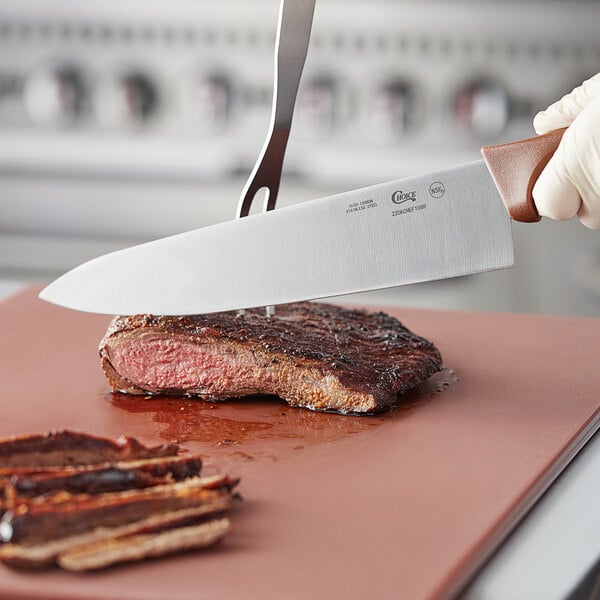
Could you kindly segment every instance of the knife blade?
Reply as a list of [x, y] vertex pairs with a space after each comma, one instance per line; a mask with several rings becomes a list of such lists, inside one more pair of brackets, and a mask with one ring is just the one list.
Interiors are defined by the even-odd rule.
[[410, 178], [345, 193], [231, 221], [150, 242], [93, 259], [64, 275], [40, 293], [42, 299], [70, 308], [91, 312], [113, 314], [192, 314], [244, 308], [326, 297], [513, 266], [510, 220], [483, 160], [454, 169]]
[[514, 266], [510, 216], [523, 221], [540, 220], [530, 195], [533, 182], [559, 143], [562, 131], [528, 140], [482, 149], [485, 159], [449, 169], [396, 180], [182, 233], [101, 256], [85, 263], [58, 278], [41, 292], [39, 298], [68, 308], [103, 314], [131, 314], [146, 313], [168, 315], [199, 314], [315, 299], [453, 277]]

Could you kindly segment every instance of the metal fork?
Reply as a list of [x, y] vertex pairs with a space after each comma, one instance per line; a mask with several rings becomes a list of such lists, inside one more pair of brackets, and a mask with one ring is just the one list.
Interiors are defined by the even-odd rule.
[[297, 92], [308, 48], [315, 4], [316, 0], [281, 0], [275, 48], [274, 84], [271, 119], [268, 135], [254, 167], [243, 189], [237, 211], [237, 218], [248, 216], [254, 199], [258, 191], [264, 188], [267, 193], [263, 207], [264, 211], [273, 209], [276, 203], [286, 147], [290, 131]]
[[[237, 209], [237, 218], [248, 216], [255, 197], [261, 189], [265, 189], [265, 197], [263, 203], [263, 211], [274, 210], [277, 200], [285, 152], [290, 132], [297, 92], [308, 49], [316, 0], [281, 0], [275, 46], [274, 82], [271, 118], [268, 134], [257, 161], [243, 189]], [[274, 315], [274, 306], [265, 307], [267, 317]], [[244, 314], [243, 310], [238, 313]]]

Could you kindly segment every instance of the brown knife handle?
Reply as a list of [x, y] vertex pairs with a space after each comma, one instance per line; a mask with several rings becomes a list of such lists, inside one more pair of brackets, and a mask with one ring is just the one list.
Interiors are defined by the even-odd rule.
[[495, 146], [486, 146], [481, 149], [483, 156], [511, 218], [516, 221], [532, 223], [541, 219], [533, 200], [532, 193], [535, 182], [557, 148], [566, 128], [562, 128], [546, 134], [523, 140]]

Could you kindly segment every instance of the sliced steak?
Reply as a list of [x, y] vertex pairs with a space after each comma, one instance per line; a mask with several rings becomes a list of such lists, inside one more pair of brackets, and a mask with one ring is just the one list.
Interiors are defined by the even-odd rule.
[[36, 434], [0, 439], [0, 475], [15, 473], [14, 467], [37, 467], [93, 464], [177, 455], [178, 449], [177, 444], [167, 444], [150, 448], [143, 445], [134, 438], [122, 437], [116, 441], [91, 435], [66, 430], [44, 434]]
[[230, 521], [226, 518], [212, 520], [201, 524], [175, 528], [154, 533], [138, 534], [90, 544], [72, 549], [60, 554], [57, 562], [63, 569], [73, 571], [84, 571], [101, 569], [117, 563], [129, 562], [168, 555], [179, 552], [207, 547], [217, 542], [227, 535], [231, 529]]
[[174, 528], [203, 523], [221, 515], [229, 506], [229, 500], [225, 498], [220, 498], [214, 502], [207, 502], [188, 508], [170, 512], [162, 512], [143, 517], [127, 524], [110, 527], [98, 527], [79, 533], [32, 544], [16, 544], [12, 543], [0, 545], [0, 558], [4, 563], [17, 568], [37, 569], [51, 566], [58, 556], [82, 547], [88, 549], [96, 544], [109, 545], [122, 537], [160, 532]]
[[215, 476], [204, 478], [191, 478], [180, 482], [138, 490], [101, 494], [97, 496], [85, 495], [72, 495], [66, 492], [60, 496], [52, 496], [48, 499], [25, 498], [12, 510], [7, 511], [0, 520], [0, 536], [3, 542], [29, 545], [84, 533], [99, 527], [115, 527], [136, 521], [140, 519], [164, 512], [170, 512], [204, 504], [214, 505], [219, 503], [221, 511], [228, 507], [233, 497], [231, 491], [238, 481], [225, 476]]
[[144, 559], [207, 546], [223, 538], [230, 530], [230, 522], [223, 516], [239, 496], [234, 490], [240, 480], [226, 475], [200, 476], [203, 461], [197, 456], [179, 456], [177, 443], [148, 448], [133, 438], [121, 438], [116, 441], [84, 434], [63, 431], [40, 435], [29, 435], [0, 440], [0, 541], [0, 560], [13, 568], [40, 569], [57, 564], [65, 569], [78, 571], [102, 568], [116, 563]]
[[114, 318], [100, 346], [101, 364], [113, 390], [133, 394], [160, 394], [193, 396], [214, 400], [255, 395], [277, 395], [293, 406], [350, 413], [372, 413], [390, 409], [397, 404], [400, 396], [442, 368], [441, 355], [432, 343], [412, 333], [396, 319], [382, 312], [372, 313], [319, 303], [295, 303], [278, 306], [275, 317], [267, 318], [263, 309], [247, 310], [244, 316], [231, 312], [192, 316], [171, 317], [144, 315]]
[[199, 457], [164, 457], [133, 462], [125, 462], [91, 466], [86, 468], [67, 467], [48, 473], [36, 473], [29, 475], [14, 475], [4, 490], [10, 506], [15, 505], [24, 497], [32, 497], [46, 494], [68, 492], [72, 494], [97, 494], [144, 488], [169, 483], [200, 475], [202, 462]]

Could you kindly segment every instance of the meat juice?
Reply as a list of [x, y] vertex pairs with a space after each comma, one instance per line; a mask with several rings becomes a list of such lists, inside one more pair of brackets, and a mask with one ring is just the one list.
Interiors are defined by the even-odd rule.
[[376, 430], [390, 421], [404, 418], [421, 404], [432, 399], [458, 380], [456, 370], [444, 368], [412, 391], [404, 394], [403, 400], [393, 411], [371, 416], [342, 415], [290, 407], [277, 397], [260, 397], [214, 402], [188, 398], [161, 396], [139, 396], [117, 393], [110, 394], [107, 399], [117, 408], [132, 414], [149, 417], [155, 424], [157, 436], [167, 441], [191, 446], [197, 452], [223, 466], [224, 461], [229, 464], [258, 460], [277, 461], [314, 452], [352, 437], [372, 436]]

